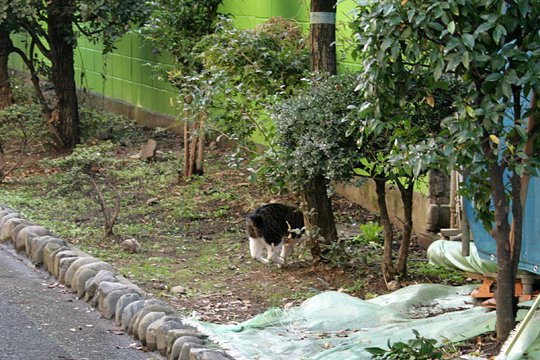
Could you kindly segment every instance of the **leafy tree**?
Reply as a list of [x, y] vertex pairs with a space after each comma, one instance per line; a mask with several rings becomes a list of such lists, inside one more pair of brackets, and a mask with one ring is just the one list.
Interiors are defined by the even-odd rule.
[[[402, 277], [406, 276], [408, 254], [411, 241], [413, 222], [412, 218], [414, 186], [419, 177], [423, 176], [437, 165], [436, 151], [440, 143], [441, 121], [452, 114], [457, 110], [452, 105], [452, 94], [461, 94], [463, 86], [459, 79], [446, 76], [444, 80], [430, 88], [431, 94], [427, 99], [425, 93], [429, 84], [427, 75], [423, 72], [415, 73], [393, 74], [393, 80], [396, 85], [395, 89], [386, 89], [391, 100], [400, 99], [393, 104], [380, 103], [380, 116], [369, 116], [370, 97], [364, 99], [359, 111], [352, 112], [349, 116], [357, 133], [362, 160], [362, 164], [357, 171], [361, 175], [371, 177], [375, 183], [379, 211], [384, 229], [384, 253], [382, 265], [382, 272], [385, 279], [392, 279], [396, 274]], [[396, 266], [394, 267], [392, 250], [394, 241], [394, 237], [386, 202], [386, 183], [392, 183], [399, 189], [404, 210], [402, 223], [403, 229]], [[368, 95], [365, 88], [363, 94]], [[435, 102], [438, 106], [434, 107]]]
[[185, 74], [190, 74], [199, 70], [201, 65], [194, 47], [203, 37], [214, 32], [218, 13], [218, 7], [224, 0], [158, 0], [149, 2], [150, 10], [150, 15], [144, 25], [140, 28], [139, 32], [145, 40], [149, 42], [157, 53], [168, 53], [174, 58], [174, 64], [167, 68], [162, 69], [163, 65], [157, 65], [159, 70], [164, 71], [165, 75], [172, 69], [178, 70]]
[[[277, 153], [278, 157], [273, 159], [275, 165], [272, 172], [265, 175], [284, 182], [292, 191], [303, 192], [315, 179], [324, 179], [324, 184], [330, 184], [336, 181], [348, 181], [355, 175], [354, 168], [359, 165], [359, 154], [356, 142], [356, 137], [348, 132], [349, 124], [346, 120], [348, 107], [359, 102], [359, 98], [355, 92], [356, 78], [352, 73], [338, 76], [331, 76], [312, 83], [310, 87], [297, 96], [289, 99], [275, 106], [272, 117], [277, 127], [274, 149], [266, 151], [271, 160]], [[321, 233], [325, 241], [321, 245], [313, 235], [310, 244], [311, 252], [315, 261], [328, 260], [326, 251], [331, 245], [328, 234]], [[331, 205], [332, 188], [328, 185], [321, 190]]]
[[[441, 160], [449, 160], [450, 165], [462, 170], [468, 177], [469, 183], [464, 189], [464, 194], [474, 200], [480, 217], [487, 228], [491, 230], [497, 245], [497, 336], [503, 342], [514, 327], [514, 285], [521, 247], [521, 234], [527, 179], [530, 174], [535, 174], [539, 164], [537, 136], [538, 130], [538, 104], [533, 96], [540, 88], [538, 81], [540, 73], [540, 5], [537, 1], [473, 0], [422, 1], [418, 0], [386, 0], [359, 7], [359, 16], [353, 24], [358, 42], [357, 51], [365, 56], [364, 90], [369, 100], [361, 110], [366, 115], [381, 118], [383, 109], [397, 104], [405, 98], [396, 96], [402, 78], [426, 70], [432, 79], [425, 91], [426, 101], [430, 101], [431, 90], [446, 71], [462, 77], [470, 85], [468, 94], [454, 98], [458, 108], [457, 116], [445, 119], [443, 126], [446, 130], [447, 142], [442, 148]], [[526, 99], [533, 97], [531, 108], [526, 105]]]
[[[203, 173], [204, 139], [204, 131], [207, 114], [206, 108], [193, 112], [194, 105], [193, 100], [200, 98], [191, 94], [186, 94], [185, 88], [194, 83], [194, 79], [199, 79], [199, 73], [203, 70], [199, 54], [200, 49], [195, 49], [196, 44], [202, 39], [215, 31], [216, 20], [218, 16], [218, 7], [224, 0], [159, 0], [150, 2], [150, 16], [140, 31], [141, 36], [152, 45], [156, 53], [165, 52], [171, 55], [174, 61], [173, 65], [166, 65], [160, 64], [155, 66], [156, 70], [173, 84], [181, 89], [184, 105], [184, 168], [183, 173], [185, 177]], [[184, 80], [191, 80], [184, 84]], [[201, 94], [200, 90], [197, 95]]]
[[270, 146], [273, 132], [273, 125], [269, 120], [267, 108], [282, 98], [290, 97], [303, 82], [303, 78], [308, 75], [308, 54], [305, 44], [305, 39], [297, 25], [290, 21], [280, 18], [273, 18], [253, 29], [236, 29], [228, 19], [222, 18], [218, 24], [216, 32], [203, 38], [193, 50], [201, 67], [199, 72], [186, 73], [181, 70], [169, 73], [179, 90], [181, 98], [190, 100], [184, 104], [186, 114], [195, 122], [201, 118], [207, 119], [210, 128], [235, 141], [240, 147], [252, 151], [254, 147], [254, 135]]
[[[27, 56], [23, 49], [13, 50], [22, 55], [33, 77], [37, 77], [37, 65], [38, 57], [33, 55], [36, 50], [49, 62], [42, 63], [50, 67], [50, 79], [53, 84], [57, 99], [56, 109], [46, 107], [44, 112], [59, 148], [72, 149], [80, 140], [79, 118], [74, 71], [74, 50], [78, 35], [85, 35], [93, 41], [104, 43], [104, 52], [112, 51], [115, 40], [129, 29], [130, 25], [137, 23], [146, 15], [146, 8], [144, 2], [136, 0], [123, 1], [109, 0], [98, 2], [79, 0], [54, 0], [50, 1], [30, 0], [0, 0], [0, 8], [8, 15], [0, 18], [0, 27], [7, 26], [8, 22], [25, 31], [31, 39]], [[9, 31], [18, 30], [10, 25]]]
[[[261, 136], [271, 136], [266, 108], [283, 98], [293, 95], [303, 84], [303, 80], [308, 74], [308, 51], [305, 45], [306, 41], [297, 24], [283, 18], [272, 18], [252, 29], [236, 29], [230, 20], [224, 18], [220, 23], [217, 31], [201, 40], [197, 46], [200, 54], [200, 59], [203, 69], [199, 78], [179, 78], [184, 96], [195, 98], [194, 106], [198, 106], [198, 111], [209, 107], [212, 112], [212, 122], [215, 128], [241, 144], [249, 147], [253, 140], [252, 137], [257, 130]], [[206, 97], [195, 90], [205, 89]], [[270, 137], [264, 140], [269, 143]]]

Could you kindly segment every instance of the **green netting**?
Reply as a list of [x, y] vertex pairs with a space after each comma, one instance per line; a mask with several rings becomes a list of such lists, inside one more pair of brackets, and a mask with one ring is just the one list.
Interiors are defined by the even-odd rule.
[[324, 292], [305, 301], [301, 306], [289, 309], [272, 309], [252, 319], [237, 325], [220, 325], [200, 322], [196, 325], [227, 349], [238, 359], [342, 359], [370, 359], [371, 355], [365, 351], [366, 347], [376, 346], [386, 348], [388, 342], [407, 341], [414, 338], [413, 329], [417, 330], [423, 337], [435, 339], [441, 343], [446, 340], [454, 342], [467, 339], [494, 330], [495, 313], [486, 309], [474, 306], [474, 301], [469, 295], [476, 285], [456, 287], [433, 284], [423, 284], [403, 288], [392, 293], [369, 300], [363, 300], [338, 292]]

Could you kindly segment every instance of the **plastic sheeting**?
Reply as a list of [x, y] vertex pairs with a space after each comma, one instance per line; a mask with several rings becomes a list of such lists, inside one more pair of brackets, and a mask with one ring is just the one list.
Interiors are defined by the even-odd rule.
[[430, 263], [436, 265], [444, 266], [451, 269], [472, 273], [480, 274], [491, 273], [496, 273], [496, 263], [482, 260], [478, 252], [474, 243], [470, 244], [470, 256], [463, 256], [461, 242], [442, 240], [436, 240], [427, 248], [427, 256]]
[[237, 325], [222, 325], [200, 322], [193, 323], [225, 348], [237, 359], [331, 359], [350, 360], [370, 359], [371, 355], [364, 348], [374, 346], [386, 348], [388, 342], [407, 341], [414, 338], [413, 329], [417, 330], [423, 337], [435, 339], [441, 343], [445, 340], [454, 342], [464, 340], [494, 330], [495, 313], [484, 308], [473, 306], [474, 301], [469, 295], [476, 285], [456, 287], [433, 284], [424, 284], [406, 287], [389, 294], [369, 300], [363, 300], [338, 292], [324, 292], [305, 301], [301, 306], [288, 309], [272, 309], [252, 319]]

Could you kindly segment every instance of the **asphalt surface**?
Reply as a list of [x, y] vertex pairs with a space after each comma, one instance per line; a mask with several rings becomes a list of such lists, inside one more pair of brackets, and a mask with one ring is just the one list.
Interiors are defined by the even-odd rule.
[[0, 360], [129, 360], [163, 359], [156, 353], [150, 353], [142, 351], [140, 343], [121, 331], [112, 321], [101, 318], [98, 310], [90, 307], [88, 303], [76, 299], [76, 296], [56, 283], [56, 279], [46, 272], [31, 265], [25, 258], [15, 254], [9, 245], [0, 244]]

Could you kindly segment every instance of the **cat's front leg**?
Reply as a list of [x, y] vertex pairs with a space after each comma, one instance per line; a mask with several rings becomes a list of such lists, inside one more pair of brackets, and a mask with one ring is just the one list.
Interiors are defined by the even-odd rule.
[[279, 255], [281, 252], [283, 247], [281, 244], [277, 246], [272, 246], [268, 251], [268, 257], [267, 255], [268, 260], [274, 263], [278, 264], [278, 267], [284, 266], [285, 262], [284, 258]]

